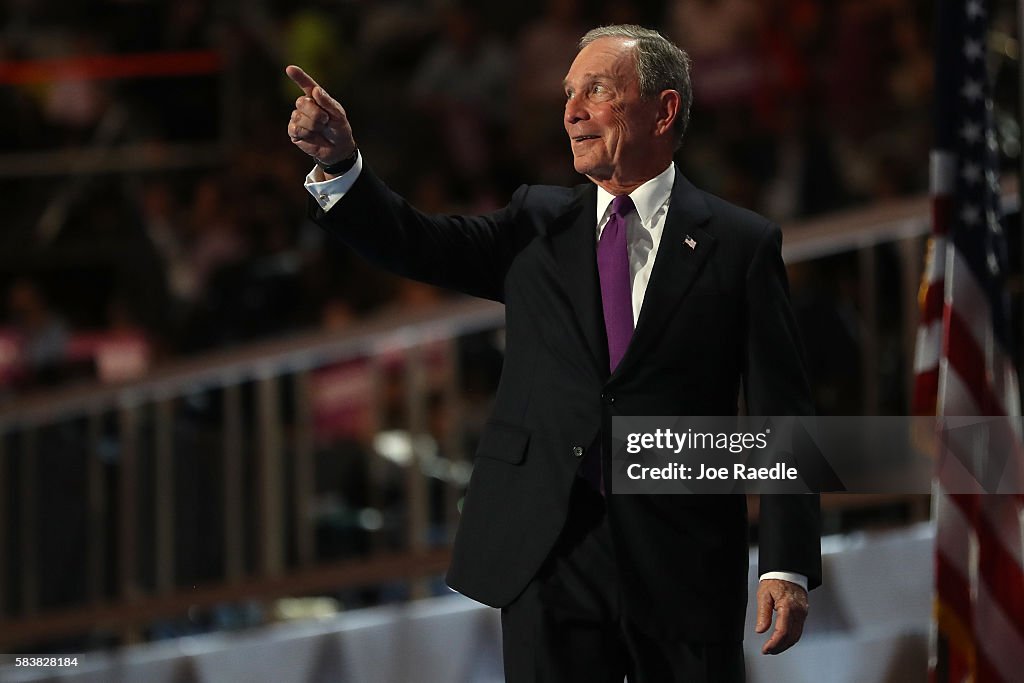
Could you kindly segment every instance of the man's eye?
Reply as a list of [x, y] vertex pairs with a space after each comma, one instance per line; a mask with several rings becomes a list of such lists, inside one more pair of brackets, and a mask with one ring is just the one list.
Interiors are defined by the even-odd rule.
[[599, 84], [595, 84], [592, 88], [592, 92], [597, 94], [605, 92], [605, 90], [604, 86]]

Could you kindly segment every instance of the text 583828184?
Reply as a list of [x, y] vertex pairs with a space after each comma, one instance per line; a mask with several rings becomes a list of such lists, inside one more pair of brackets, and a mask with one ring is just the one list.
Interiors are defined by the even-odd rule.
[[78, 657], [72, 656], [17, 656], [13, 658], [15, 667], [61, 668], [78, 666]]

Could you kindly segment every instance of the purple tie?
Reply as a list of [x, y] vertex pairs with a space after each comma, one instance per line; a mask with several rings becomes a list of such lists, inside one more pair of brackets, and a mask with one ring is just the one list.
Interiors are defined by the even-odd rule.
[[636, 208], [628, 195], [615, 196], [611, 204], [612, 213], [602, 232], [597, 249], [597, 258], [604, 318], [607, 336], [609, 356], [609, 369], [613, 372], [621, 360], [630, 342], [634, 330], [629, 263], [626, 236], [626, 216]]
[[[602, 232], [597, 249], [597, 259], [601, 290], [601, 296], [608, 343], [610, 371], [614, 371], [625, 353], [634, 331], [629, 264], [626, 235], [626, 216], [636, 208], [628, 195], [614, 197], [611, 205], [612, 213]], [[601, 463], [601, 448], [600, 443], [591, 450], [581, 470], [582, 475], [603, 497], [606, 493]]]

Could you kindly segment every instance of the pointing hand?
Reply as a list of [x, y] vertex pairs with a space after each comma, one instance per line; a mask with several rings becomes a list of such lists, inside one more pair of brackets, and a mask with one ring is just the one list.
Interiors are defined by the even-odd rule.
[[351, 156], [357, 147], [344, 108], [298, 66], [291, 65], [286, 68], [286, 73], [305, 93], [297, 99], [288, 126], [288, 134], [292, 142], [302, 151], [325, 165], [333, 164]]

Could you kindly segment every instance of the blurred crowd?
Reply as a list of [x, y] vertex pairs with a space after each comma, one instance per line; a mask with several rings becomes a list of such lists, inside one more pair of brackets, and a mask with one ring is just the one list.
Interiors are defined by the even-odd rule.
[[[164, 73], [109, 79], [71, 70], [20, 82], [3, 81], [0, 99], [0, 216], [0, 397], [72, 377], [97, 377], [114, 381], [140, 375], [165, 358], [319, 326], [338, 330], [368, 316], [436, 305], [447, 296], [436, 290], [382, 275], [324, 237], [305, 217], [307, 196], [301, 183], [312, 163], [290, 144], [284, 128], [297, 91], [282, 73], [288, 63], [300, 64], [345, 105], [367, 164], [425, 211], [480, 212], [500, 207], [519, 183], [578, 184], [562, 127], [562, 79], [584, 31], [598, 24], [633, 22], [657, 27], [690, 52], [694, 62], [695, 103], [690, 130], [677, 159], [688, 178], [710, 191], [784, 222], [854, 205], [926, 190], [931, 82], [931, 2], [904, 0], [651, 0], [644, 2], [545, 0], [498, 3], [416, 0], [227, 3], [192, 0], [113, 0], [69, 5], [48, 0], [5, 0], [0, 6], [0, 60], [9, 65], [56, 58], [212, 51], [219, 66], [208, 73]], [[116, 163], [100, 169], [59, 152], [70, 150], [108, 152]], [[30, 157], [39, 162], [21, 174], [17, 164]]]

